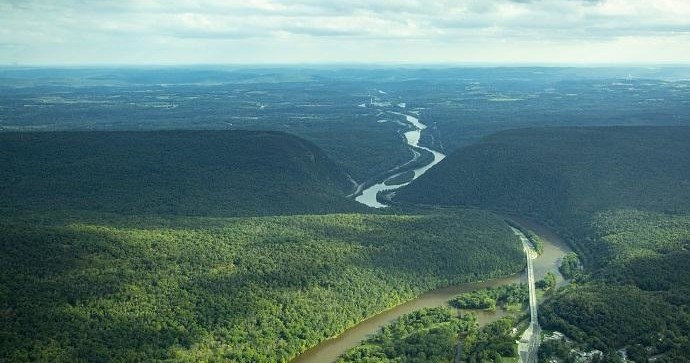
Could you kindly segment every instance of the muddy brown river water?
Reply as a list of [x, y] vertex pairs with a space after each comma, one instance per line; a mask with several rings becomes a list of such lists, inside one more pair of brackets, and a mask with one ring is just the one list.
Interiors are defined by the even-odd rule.
[[[355, 347], [369, 336], [374, 334], [382, 327], [389, 324], [402, 315], [424, 308], [436, 307], [446, 305], [450, 299], [462, 293], [484, 288], [520, 282], [527, 282], [526, 273], [523, 272], [512, 276], [480, 282], [468, 283], [436, 289], [423, 294], [412, 300], [380, 313], [369, 318], [350, 328], [338, 336], [322, 342], [293, 359], [290, 363], [325, 363], [334, 362], [341, 355], [351, 348]], [[519, 222], [535, 232], [544, 240], [544, 247], [543, 252], [534, 262], [534, 269], [535, 279], [540, 280], [550, 271], [555, 273], [557, 277], [557, 284], [561, 287], [565, 282], [557, 268], [563, 255], [571, 251], [569, 247], [557, 236], [544, 227], [528, 221], [519, 220]], [[502, 310], [492, 312], [486, 311], [475, 311], [480, 325], [485, 325], [497, 320], [509, 314]]]

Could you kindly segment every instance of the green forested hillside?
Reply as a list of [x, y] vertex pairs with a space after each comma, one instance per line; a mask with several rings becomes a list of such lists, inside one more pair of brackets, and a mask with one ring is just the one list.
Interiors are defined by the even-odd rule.
[[557, 228], [571, 243], [585, 263], [586, 270], [576, 283], [559, 292], [543, 306], [540, 318], [545, 328], [563, 331], [586, 349], [600, 349], [613, 355], [617, 349], [626, 348], [649, 357], [655, 355], [659, 361], [682, 361], [690, 355], [690, 276], [687, 271], [690, 261], [690, 129], [685, 127], [601, 127], [597, 128], [555, 128], [529, 129], [501, 132], [450, 156], [418, 180], [397, 193], [397, 201], [432, 204], [477, 206], [536, 218]]
[[646, 352], [634, 361], [644, 361], [651, 356], [660, 355], [668, 362], [682, 362], [690, 356], [690, 255], [688, 248], [690, 240], [690, 215], [673, 215], [636, 210], [617, 210], [597, 214], [592, 220], [590, 226], [592, 232], [584, 237], [600, 247], [601, 268], [590, 269], [590, 276], [558, 293], [555, 297], [544, 304], [540, 318], [546, 328], [559, 330], [602, 351], [625, 347], [642, 347], [637, 351]]
[[585, 127], [581, 128], [536, 128], [505, 131], [495, 134], [450, 155], [436, 167], [396, 194], [396, 201], [426, 204], [471, 205], [513, 211], [563, 223], [587, 218], [597, 211], [621, 207], [640, 208], [666, 212], [686, 212], [690, 210], [690, 127]]
[[197, 361], [266, 362], [283, 361], [373, 314], [437, 286], [512, 274], [525, 267], [519, 242], [498, 216], [484, 212], [469, 211], [439, 215], [384, 216], [349, 214], [303, 216], [222, 218], [196, 217], [123, 217], [98, 213], [87, 215], [36, 213], [23, 217], [4, 216], [0, 224], [0, 361], [100, 362], [115, 361]]
[[354, 188], [347, 176], [316, 147], [305, 140], [281, 132], [215, 131], [169, 131], [165, 132], [84, 132], [0, 133], [0, 209], [25, 210], [39, 210], [70, 209], [131, 214], [160, 214], [224, 216], [317, 213], [360, 210], [361, 206], [343, 197]]

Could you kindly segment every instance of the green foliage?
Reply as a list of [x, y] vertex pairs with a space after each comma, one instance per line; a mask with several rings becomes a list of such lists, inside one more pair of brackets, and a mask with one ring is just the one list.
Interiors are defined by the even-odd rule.
[[515, 317], [508, 316], [500, 319], [478, 330], [471, 331], [462, 341], [462, 354], [461, 358], [463, 362], [474, 363], [479, 363], [487, 361], [501, 361], [501, 357], [517, 357], [517, 351], [515, 341], [515, 336], [511, 333], [516, 324]]
[[[339, 81], [348, 72], [309, 72], [305, 70], [274, 69], [270, 70], [207, 70], [177, 69], [173, 70], [129, 69], [75, 69], [71, 71], [57, 70], [28, 70], [19, 77], [32, 79], [17, 88], [9, 86], [13, 77], [5, 69], [1, 69], [0, 106], [3, 116], [0, 131], [100, 131], [203, 130], [267, 130], [287, 132], [313, 142], [360, 182], [408, 161], [412, 153], [401, 140], [397, 132], [402, 127], [394, 122], [378, 123], [380, 108], [362, 108], [357, 105], [369, 101], [368, 86], [357, 80]], [[54, 88], [56, 84], [63, 84], [58, 89]]]
[[495, 309], [497, 303], [496, 298], [490, 295], [486, 290], [476, 292], [466, 293], [451, 300], [450, 303], [453, 307], [464, 309]]
[[[401, 128], [387, 110], [405, 111], [394, 105], [406, 101], [408, 110], [421, 109], [422, 122], [430, 126], [422, 135], [422, 144], [450, 152], [500, 130], [549, 125], [690, 125], [690, 109], [687, 105], [688, 68], [674, 66], [649, 69], [644, 67], [582, 68], [535, 67], [477, 68], [470, 67], [423, 69], [401, 68], [355, 68], [339, 69], [314, 67], [302, 68], [227, 68], [223, 67], [143, 69], [125, 68], [52, 69], [46, 68], [33, 69], [5, 67], [0, 70], [0, 109], [2, 113], [1, 131], [213, 129], [277, 130], [297, 135], [313, 142], [361, 182], [410, 160], [410, 153], [398, 133]], [[390, 106], [368, 105], [373, 96], [374, 101], [391, 102]], [[629, 74], [637, 75], [636, 79], [620, 81]]]
[[569, 228], [582, 226], [598, 211], [623, 208], [633, 208], [667, 212], [690, 212], [690, 190], [684, 182], [690, 179], [690, 127], [585, 127], [581, 128], [538, 128], [504, 131], [485, 138], [480, 142], [453, 153], [413, 183], [397, 192], [395, 200], [423, 204], [470, 205], [513, 212], [533, 216]]
[[571, 279], [577, 275], [580, 271], [581, 267], [578, 256], [575, 252], [570, 252], [564, 255], [560, 266], [559, 265], [559, 270], [565, 279]]
[[543, 252], [544, 244], [543, 240], [538, 235], [531, 231], [526, 231], [528, 232], [524, 235], [529, 239], [537, 253], [540, 254]]
[[452, 360], [456, 353], [456, 348], [459, 334], [465, 334], [476, 327], [476, 318], [472, 315], [456, 316], [451, 310], [445, 307], [438, 307], [419, 310], [401, 317], [391, 324], [385, 327], [378, 333], [357, 347], [350, 350], [338, 359], [338, 363], [391, 362], [416, 362], [420, 363], [433, 362], [443, 363]]
[[572, 348], [571, 345], [560, 339], [556, 339], [552, 340], [546, 340], [541, 343], [539, 347], [538, 354], [538, 363], [547, 363], [551, 361], [554, 357], [561, 357], [566, 358], [565, 361], [567, 363], [574, 363], [574, 359], [570, 359], [570, 352]]
[[25, 217], [2, 217], [0, 226], [0, 360], [16, 362], [29, 361], [209, 361], [268, 362], [285, 361], [321, 341], [339, 333], [367, 317], [436, 287], [512, 274], [523, 268], [523, 253], [514, 235], [497, 217], [489, 213], [471, 211], [440, 215], [375, 216], [351, 214], [244, 218], [122, 217], [100, 214], [59, 216], [52, 214], [31, 214]]
[[681, 268], [690, 255], [687, 244], [690, 239], [690, 215], [672, 215], [639, 210], [625, 209], [599, 213], [591, 221], [590, 228], [594, 241], [605, 249], [602, 257], [608, 268], [600, 273], [610, 279], [625, 283], [632, 283], [646, 290], [665, 290], [682, 285], [690, 285], [690, 272], [685, 268]]
[[662, 353], [687, 340], [681, 333], [687, 334], [689, 320], [687, 314], [655, 294], [643, 291], [633, 286], [621, 286], [603, 283], [588, 283], [582, 285], [574, 284], [557, 293], [554, 299], [548, 300], [541, 308], [540, 318], [544, 327], [560, 331], [573, 338], [601, 350], [614, 350], [627, 345], [640, 344], [654, 348], [658, 352]]
[[529, 229], [525, 228], [514, 220], [508, 218], [506, 221], [510, 226], [519, 230], [527, 237], [534, 248], [538, 254], [542, 254], [544, 246], [544, 242], [541, 237]]
[[[640, 351], [639, 347], [651, 355], [659, 355], [669, 361], [679, 361], [677, 357], [687, 357], [690, 338], [690, 273], [687, 268], [690, 263], [690, 252], [684, 248], [690, 236], [690, 215], [672, 215], [628, 209], [598, 213], [592, 220], [590, 228], [591, 243], [599, 246], [601, 267], [590, 271], [590, 278], [579, 278], [582, 282], [565, 289], [544, 304], [540, 316], [543, 325], [548, 328], [562, 331], [579, 342], [606, 352], [610, 356], [615, 350], [625, 347], [636, 347], [632, 351]], [[561, 270], [579, 273], [577, 256], [567, 256]]]
[[364, 210], [359, 204], [344, 198], [353, 188], [345, 173], [311, 143], [291, 135], [277, 132], [223, 131], [163, 131], [159, 132], [66, 132], [44, 133], [0, 133], [0, 170], [0, 207], [25, 210], [49, 210], [62, 209], [85, 210], [131, 214], [160, 214], [229, 216], [321, 213]]
[[548, 290], [556, 286], [556, 276], [550, 271], [549, 271], [542, 280], [537, 281], [535, 285], [538, 289]]
[[[395, 195], [401, 201], [436, 204], [471, 205], [529, 216], [554, 225], [571, 244], [578, 254], [566, 256], [561, 269], [566, 277], [578, 276], [577, 283], [559, 292], [541, 308], [540, 319], [544, 327], [561, 331], [586, 347], [604, 350], [604, 360], [613, 360], [617, 349], [639, 345], [666, 360], [674, 361], [675, 357], [687, 357], [690, 338], [690, 258], [690, 189], [687, 184], [690, 179], [690, 127], [608, 127], [604, 128], [554, 128], [517, 130], [501, 132], [451, 155], [436, 167]], [[578, 258], [582, 260], [588, 269], [580, 275]]]
[[458, 359], [462, 362], [480, 363], [486, 361], [500, 361], [502, 357], [517, 357], [512, 330], [517, 321], [511, 317], [506, 317], [479, 329], [474, 314], [458, 315], [445, 307], [429, 309], [423, 309], [403, 316], [357, 347], [353, 348], [340, 357], [337, 363], [367, 363], [371, 362], [390, 363], [415, 362], [421, 363], [432, 362], [444, 363]]
[[480, 290], [465, 293], [450, 300], [450, 305], [460, 309], [493, 309], [498, 305], [504, 308], [511, 304], [523, 303], [527, 302], [529, 298], [528, 293], [528, 288], [526, 284], [511, 284], [497, 287], [491, 287]]

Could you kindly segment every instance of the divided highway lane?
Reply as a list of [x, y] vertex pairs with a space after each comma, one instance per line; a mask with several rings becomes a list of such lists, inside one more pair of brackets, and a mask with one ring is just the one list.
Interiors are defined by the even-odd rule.
[[538, 255], [530, 241], [522, 232], [515, 228], [511, 227], [512, 231], [521, 239], [527, 260], [527, 270], [529, 297], [530, 325], [524, 333], [519, 342], [518, 347], [520, 362], [527, 363], [537, 363], [537, 353], [540, 342], [540, 327], [538, 323], [538, 313], [534, 272], [533, 261]]

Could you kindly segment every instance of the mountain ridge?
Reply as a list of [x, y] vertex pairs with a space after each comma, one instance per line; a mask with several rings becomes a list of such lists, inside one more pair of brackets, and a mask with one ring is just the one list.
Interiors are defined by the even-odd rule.
[[317, 147], [308, 141], [287, 133], [272, 131], [78, 131], [74, 132], [0, 133], [0, 164], [6, 172], [0, 177], [2, 209], [73, 209], [132, 214], [214, 215], [219, 216], [317, 213], [359, 210], [360, 206], [345, 198], [352, 186], [346, 174]]

